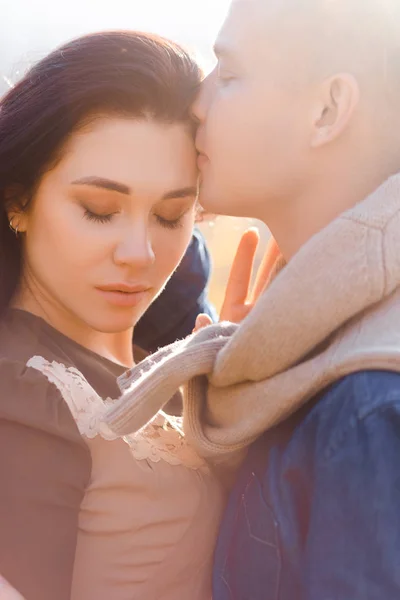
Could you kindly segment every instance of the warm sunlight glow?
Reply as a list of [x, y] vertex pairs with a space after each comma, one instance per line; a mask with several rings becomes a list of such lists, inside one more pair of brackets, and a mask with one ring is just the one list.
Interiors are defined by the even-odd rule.
[[13, 0], [7, 3], [7, 8], [0, 21], [0, 64], [2, 75], [14, 80], [16, 71], [25, 68], [57, 45], [73, 37], [91, 31], [110, 29], [137, 29], [151, 31], [170, 37], [194, 50], [204, 62], [205, 69], [213, 62], [211, 47], [229, 6], [231, 0], [111, 0], [69, 0], [65, 2], [58, 2], [54, 0]]

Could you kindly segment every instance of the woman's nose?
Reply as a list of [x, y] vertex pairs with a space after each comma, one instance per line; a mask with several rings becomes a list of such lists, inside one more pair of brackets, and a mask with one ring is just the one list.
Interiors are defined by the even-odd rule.
[[126, 265], [139, 267], [143, 268], [149, 266], [154, 263], [155, 257], [149, 233], [145, 228], [129, 228], [129, 230], [119, 242], [114, 251], [114, 262], [118, 265]]

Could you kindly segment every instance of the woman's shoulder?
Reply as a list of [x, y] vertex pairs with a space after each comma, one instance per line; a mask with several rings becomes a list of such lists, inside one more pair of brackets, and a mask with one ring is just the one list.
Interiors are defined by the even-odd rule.
[[[95, 437], [100, 433], [108, 439], [115, 439], [115, 435], [102, 423], [104, 414], [110, 401], [108, 397], [101, 396], [78, 367], [79, 361], [74, 360], [73, 352], [63, 346], [58, 335], [50, 335], [48, 325], [41, 319], [23, 311], [9, 311], [8, 316], [0, 321], [0, 419], [8, 418], [26, 425], [51, 432], [86, 445], [88, 438]], [[114, 378], [106, 370], [99, 359], [99, 365], [90, 355], [84, 366], [89, 364], [96, 376], [97, 383], [103, 378], [106, 383]], [[116, 384], [99, 386], [107, 392], [107, 388], [114, 391]]]
[[56, 435], [74, 443], [83, 444], [72, 413], [59, 389], [50, 381], [40, 369], [35, 368], [34, 363], [35, 357], [26, 362], [22, 359], [13, 357], [0, 356], [0, 420], [27, 427], [33, 428], [44, 434]]
[[78, 445], [86, 452], [87, 447], [81, 435], [69, 403], [61, 385], [57, 385], [57, 381], [49, 375], [47, 366], [58, 365], [67, 372], [72, 367], [58, 351], [57, 345], [47, 343], [49, 337], [41, 319], [23, 311], [11, 310], [0, 320], [0, 420], [23, 426], [36, 430], [36, 434], [49, 434]]
[[[20, 359], [2, 355], [0, 359], [0, 454], [8, 459], [0, 462], [0, 479], [2, 483], [2, 496], [0, 556], [2, 574], [28, 598], [32, 589], [52, 591], [45, 594], [46, 598], [57, 598], [61, 589], [68, 588], [76, 545], [79, 509], [91, 477], [92, 465], [90, 450], [80, 434], [73, 417], [59, 390], [45, 376], [42, 372]], [[21, 557], [19, 569], [15, 570], [15, 556]], [[56, 564], [57, 568], [50, 573], [49, 564]], [[40, 544], [40, 551], [38, 555], [38, 540]], [[39, 591], [37, 597], [43, 597]]]
[[28, 362], [30, 358], [36, 355], [42, 355], [49, 359], [59, 359], [61, 355], [58, 346], [51, 338], [48, 334], [48, 326], [41, 318], [22, 310], [10, 309], [5, 313], [0, 320], [0, 360], [8, 360], [19, 363], [23, 366]]

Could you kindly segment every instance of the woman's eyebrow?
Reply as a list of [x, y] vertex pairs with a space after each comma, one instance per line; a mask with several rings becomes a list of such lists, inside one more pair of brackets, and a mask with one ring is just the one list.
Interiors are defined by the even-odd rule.
[[169, 191], [162, 196], [162, 200], [166, 200], [180, 198], [192, 197], [196, 197], [198, 194], [198, 188], [194, 186], [190, 186]]
[[90, 186], [120, 193], [126, 195], [130, 195], [132, 192], [131, 188], [125, 184], [116, 181], [101, 177], [93, 176], [87, 176], [72, 182], [73, 185], [83, 185]]
[[[89, 176], [76, 180], [71, 183], [74, 185], [83, 185], [90, 186], [120, 193], [125, 195], [129, 195], [133, 192], [131, 188], [125, 184], [105, 178], [94, 176]], [[175, 189], [165, 193], [162, 197], [162, 200], [166, 200], [179, 198], [194, 197], [198, 195], [198, 189], [195, 185], [186, 187]]]

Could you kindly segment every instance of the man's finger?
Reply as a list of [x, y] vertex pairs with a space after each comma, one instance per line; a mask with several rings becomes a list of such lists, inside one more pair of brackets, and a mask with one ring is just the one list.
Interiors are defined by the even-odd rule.
[[232, 266], [227, 286], [222, 314], [225, 308], [234, 305], [241, 304], [245, 304], [248, 298], [253, 269], [254, 261], [259, 241], [259, 234], [257, 229], [251, 228], [244, 233], [239, 244]]
[[195, 333], [201, 329], [208, 326], [212, 324], [212, 319], [206, 314], [199, 314], [196, 320], [195, 326], [193, 330], [193, 333]]
[[255, 303], [263, 292], [271, 274], [273, 268], [280, 254], [280, 250], [274, 238], [272, 236], [268, 243], [266, 251], [257, 273], [256, 279], [253, 290], [251, 294], [251, 302]]

